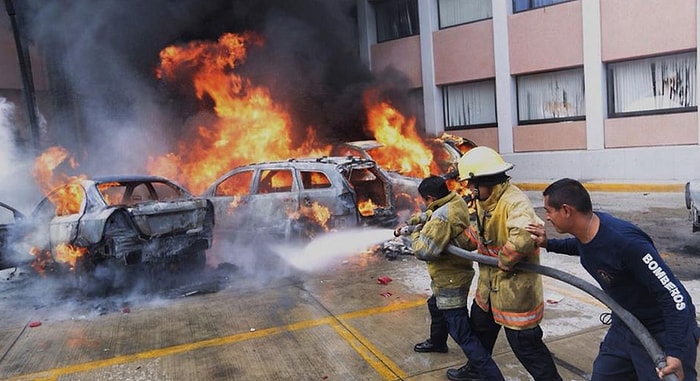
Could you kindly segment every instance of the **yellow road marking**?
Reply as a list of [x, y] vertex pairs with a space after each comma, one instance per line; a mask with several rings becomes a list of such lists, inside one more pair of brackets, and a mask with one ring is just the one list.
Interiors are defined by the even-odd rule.
[[406, 373], [401, 370], [398, 366], [380, 351], [355, 329], [344, 322], [335, 321], [329, 325], [373, 368], [377, 371], [384, 380], [394, 380], [406, 378]]
[[283, 326], [261, 329], [251, 332], [244, 332], [227, 336], [188, 343], [100, 360], [66, 366], [33, 373], [16, 376], [8, 379], [13, 381], [28, 380], [36, 380], [55, 381], [61, 376], [90, 371], [97, 369], [138, 361], [170, 356], [204, 348], [230, 344], [252, 339], [264, 337], [285, 332], [294, 331], [324, 325], [329, 325], [366, 361], [386, 380], [392, 380], [398, 377], [405, 377], [405, 373], [394, 363], [390, 360], [356, 330], [346, 323], [345, 320], [359, 317], [363, 317], [381, 313], [386, 313], [413, 308], [425, 304], [424, 300], [396, 303], [387, 306], [371, 308], [319, 319], [303, 321]]
[[[583, 183], [584, 187], [590, 192], [596, 191], [601, 192], [673, 192], [684, 192], [685, 183], [655, 184], [633, 183]], [[519, 183], [515, 183], [521, 190], [528, 191], [543, 191], [550, 183], [539, 183], [535, 182], [529, 183]]]

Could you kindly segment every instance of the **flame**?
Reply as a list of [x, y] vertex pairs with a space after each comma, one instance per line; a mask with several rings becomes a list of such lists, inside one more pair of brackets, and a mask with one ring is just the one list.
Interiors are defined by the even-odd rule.
[[84, 175], [78, 176], [69, 176], [64, 173], [56, 173], [57, 168], [63, 163], [67, 163], [72, 168], [77, 168], [77, 163], [70, 153], [64, 148], [59, 146], [55, 146], [47, 149], [35, 159], [32, 174], [42, 191], [56, 207], [56, 215], [60, 216], [73, 214], [79, 211], [85, 195], [79, 182], [86, 178]]
[[331, 216], [331, 213], [329, 208], [318, 203], [318, 202], [314, 202], [310, 205], [302, 205], [298, 211], [287, 214], [293, 219], [298, 219], [302, 217], [305, 217], [314, 222], [321, 227], [327, 232], [329, 229], [327, 223]]
[[374, 135], [376, 140], [384, 146], [372, 154], [375, 161], [381, 166], [389, 170], [395, 171], [407, 176], [423, 178], [429, 176], [435, 164], [433, 160], [433, 153], [424, 140], [417, 132], [415, 125], [415, 117], [407, 118], [387, 101], [377, 99], [376, 91], [367, 91], [364, 98], [368, 119], [367, 129]]
[[[66, 164], [73, 169], [78, 166], [76, 160], [65, 148], [58, 146], [48, 148], [35, 159], [32, 173], [39, 187], [55, 207], [56, 216], [64, 216], [78, 213], [84, 200], [85, 196], [83, 189], [79, 182], [86, 178], [86, 175], [72, 176], [58, 170], [62, 164]], [[85, 254], [87, 249], [73, 246], [67, 243], [59, 243], [54, 248], [54, 258], [50, 251], [34, 247], [30, 248], [30, 253], [36, 258], [32, 265], [35, 270], [42, 274], [52, 262], [68, 263], [70, 267], [74, 267], [76, 259]]]
[[374, 215], [374, 211], [377, 206], [371, 199], [368, 199], [364, 201], [358, 201], [358, 209], [361, 215], [365, 217], [371, 216]]
[[291, 134], [293, 127], [291, 118], [284, 107], [274, 102], [267, 88], [254, 85], [250, 80], [237, 74], [238, 67], [244, 62], [249, 47], [264, 44], [261, 37], [251, 33], [236, 34], [226, 33], [215, 42], [192, 42], [183, 46], [168, 46], [160, 52], [160, 65], [157, 70], [158, 77], [167, 81], [178, 81], [187, 72], [194, 72], [192, 79], [196, 96], [201, 100], [213, 103], [213, 110], [217, 118], [208, 125], [199, 125], [194, 133], [196, 137], [184, 139], [180, 144], [178, 153], [171, 152], [163, 156], [149, 158], [148, 171], [174, 179], [184, 184], [196, 194], [200, 193], [219, 176], [232, 168], [253, 162], [285, 159], [296, 156], [322, 156], [330, 152], [330, 146], [323, 147], [315, 141], [315, 134], [310, 128], [307, 132], [307, 138], [302, 147], [294, 148]]
[[71, 244], [62, 243], [55, 246], [55, 255], [54, 259], [58, 262], [65, 263], [69, 265], [71, 269], [73, 269], [78, 258], [82, 257], [87, 252], [87, 248], [80, 247], [71, 245]]
[[35, 257], [34, 261], [32, 262], [31, 267], [41, 275], [45, 277], [45, 271], [54, 261], [51, 255], [50, 251], [44, 251], [37, 247], [34, 246], [29, 249], [30, 254]]

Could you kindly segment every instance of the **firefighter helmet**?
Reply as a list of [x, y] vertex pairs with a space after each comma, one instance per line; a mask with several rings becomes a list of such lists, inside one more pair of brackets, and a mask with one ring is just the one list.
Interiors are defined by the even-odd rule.
[[460, 159], [458, 163], [459, 181], [465, 181], [486, 176], [496, 175], [507, 171], [513, 168], [513, 164], [505, 162], [501, 155], [489, 147], [482, 146], [478, 146], [465, 153]]

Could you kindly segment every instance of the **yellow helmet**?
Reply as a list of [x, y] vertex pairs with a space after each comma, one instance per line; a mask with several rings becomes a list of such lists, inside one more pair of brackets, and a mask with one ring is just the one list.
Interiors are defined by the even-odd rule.
[[466, 181], [485, 176], [489, 176], [503, 173], [513, 168], [513, 164], [505, 162], [501, 155], [489, 147], [482, 146], [478, 146], [465, 153], [460, 159], [458, 163], [459, 181]]

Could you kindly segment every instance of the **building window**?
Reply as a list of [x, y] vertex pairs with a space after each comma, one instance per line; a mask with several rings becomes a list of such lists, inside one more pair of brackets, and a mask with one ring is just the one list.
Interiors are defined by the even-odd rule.
[[690, 52], [608, 64], [608, 106], [610, 117], [630, 115], [693, 111], [697, 111], [697, 73], [696, 52]]
[[495, 126], [497, 122], [496, 115], [496, 105], [495, 80], [490, 80], [466, 83], [445, 86], [442, 88], [445, 125], [445, 130], [486, 127]]
[[492, 5], [491, 0], [438, 0], [439, 18], [439, 25], [440, 29], [448, 27], [486, 19], [492, 18]]
[[377, 41], [381, 42], [410, 36], [419, 34], [419, 25], [417, 0], [388, 0], [374, 3], [377, 28]]
[[520, 123], [526, 123], [571, 120], [585, 120], [584, 74], [582, 68], [573, 69], [529, 75], [517, 76], [518, 118]]
[[513, 12], [519, 12], [528, 10], [547, 6], [559, 3], [567, 2], [573, 0], [513, 0]]

